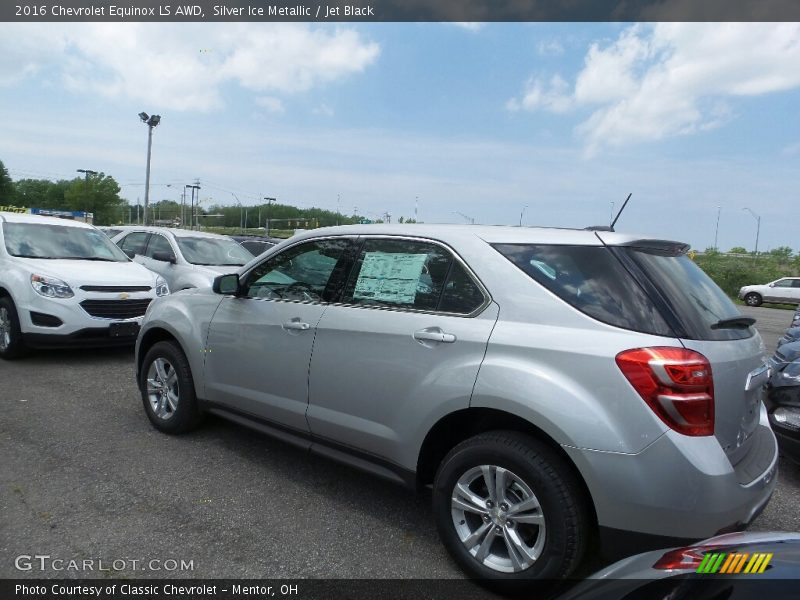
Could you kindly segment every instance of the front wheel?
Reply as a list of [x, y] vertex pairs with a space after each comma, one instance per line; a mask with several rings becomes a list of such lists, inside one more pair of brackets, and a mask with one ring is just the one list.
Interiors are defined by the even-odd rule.
[[200, 423], [202, 415], [198, 407], [189, 363], [181, 348], [175, 342], [165, 341], [155, 344], [147, 353], [142, 364], [139, 385], [146, 414], [155, 428], [166, 433], [183, 433], [195, 428]]
[[8, 296], [0, 297], [0, 358], [8, 360], [18, 358], [24, 354], [25, 346], [22, 337], [18, 315], [14, 303]]
[[532, 584], [531, 580], [564, 578], [570, 575], [582, 560], [590, 533], [585, 500], [574, 475], [562, 459], [546, 445], [527, 435], [510, 431], [499, 431], [478, 435], [459, 444], [442, 461], [435, 478], [433, 496], [434, 517], [442, 540], [454, 558], [469, 575], [484, 580], [487, 585], [503, 591], [518, 591]]
[[749, 306], [756, 307], [760, 306], [764, 302], [760, 294], [753, 292], [746, 294], [744, 299], [746, 304]]

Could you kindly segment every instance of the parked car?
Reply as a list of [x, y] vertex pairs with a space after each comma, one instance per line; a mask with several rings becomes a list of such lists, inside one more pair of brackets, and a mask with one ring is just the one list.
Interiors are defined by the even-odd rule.
[[432, 486], [433, 512], [444, 545], [466, 572], [504, 590], [526, 585], [533, 578], [568, 577], [582, 561], [596, 533], [607, 554], [674, 545], [747, 526], [766, 505], [776, 485], [777, 447], [762, 400], [768, 374], [763, 344], [752, 323], [686, 255], [688, 245], [618, 233], [530, 228], [383, 224], [320, 229], [301, 234], [235, 272], [217, 277], [212, 288], [173, 296], [152, 306], [137, 342], [136, 369], [145, 412], [154, 426], [165, 433], [185, 433], [200, 424], [203, 413], [213, 413], [412, 487]]
[[797, 309], [796, 309], [791, 321], [790, 328], [793, 328], [800, 327], [800, 307], [799, 305]]
[[626, 558], [597, 572], [561, 596], [558, 600], [617, 600], [621, 598], [669, 598], [674, 600], [751, 599], [793, 599], [797, 597], [796, 581], [800, 578], [800, 533], [758, 532], [754, 533], [732, 533], [714, 537], [686, 547], [653, 551]]
[[782, 336], [778, 339], [777, 346], [778, 348], [787, 343], [795, 342], [800, 340], [800, 326], [788, 328]]
[[168, 286], [163, 278], [132, 262], [102, 233], [90, 225], [63, 219], [16, 213], [0, 213], [0, 358], [10, 359], [19, 357], [27, 347], [48, 347], [66, 344], [83, 345], [134, 344], [143, 315], [152, 299], [169, 294]]
[[249, 251], [249, 252], [255, 256], [262, 254], [284, 240], [281, 238], [277, 238], [264, 236], [242, 235], [234, 235], [229, 236]]
[[102, 226], [96, 228], [101, 231], [110, 238], [112, 238], [119, 234], [122, 230], [122, 227], [106, 227]]
[[164, 277], [173, 292], [192, 288], [209, 287], [218, 274], [233, 272], [254, 258], [252, 254], [227, 236], [182, 229], [157, 227], [128, 226], [112, 240], [132, 259]]
[[767, 406], [771, 425], [775, 433], [782, 453], [794, 461], [800, 463], [800, 341], [792, 341], [779, 346], [770, 360], [771, 372], [769, 381]]
[[752, 306], [759, 306], [763, 303], [779, 303], [800, 304], [800, 278], [794, 277], [785, 277], [763, 285], [751, 285], [742, 287], [739, 291], [738, 295], [739, 299], [744, 300], [747, 305]]

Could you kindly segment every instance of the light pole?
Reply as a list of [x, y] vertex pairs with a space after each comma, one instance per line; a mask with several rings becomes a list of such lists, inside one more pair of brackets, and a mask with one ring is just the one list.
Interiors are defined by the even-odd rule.
[[146, 176], [145, 190], [144, 207], [144, 211], [143, 215], [144, 225], [147, 225], [147, 217], [149, 201], [150, 169], [151, 157], [152, 137], [153, 129], [160, 124], [161, 115], [153, 115], [151, 116], [144, 112], [140, 112], [138, 116], [142, 122], [148, 126], [148, 146], [147, 153]]
[[271, 203], [276, 201], [276, 198], [268, 197], [264, 197], [263, 199], [268, 202], [267, 206], [266, 229], [266, 236], [269, 236], [270, 232], [271, 208]]
[[714, 245], [714, 249], [717, 250], [718, 248], [718, 235], [720, 216], [721, 210], [721, 206], [718, 206], [718, 211], [716, 223], [715, 234]]
[[755, 245], [755, 256], [758, 257], [758, 245], [760, 230], [760, 223], [761, 217], [758, 215], [751, 209], [747, 207], [745, 207], [742, 209], [747, 211], [756, 219], [757, 225], [757, 229]]
[[525, 211], [528, 207], [527, 203], [526, 205], [524, 205], [520, 213], [519, 222], [519, 227], [522, 227], [523, 216]]
[[198, 190], [198, 202], [199, 200], [199, 194], [200, 186], [196, 184], [194, 185], [188, 185], [188, 184], [184, 187], [191, 189], [191, 198], [190, 221], [190, 229], [195, 230], [195, 190]]
[[[88, 198], [88, 185], [89, 177], [99, 174], [95, 171], [86, 169], [77, 169], [76, 171], [85, 175], [85, 191], [84, 210], [86, 213], [90, 212], [86, 209]], [[93, 222], [94, 220], [94, 214], [93, 216]]]

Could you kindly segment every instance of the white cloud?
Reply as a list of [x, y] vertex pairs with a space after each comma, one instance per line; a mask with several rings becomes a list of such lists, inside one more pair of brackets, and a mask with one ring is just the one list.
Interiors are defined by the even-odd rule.
[[328, 117], [334, 116], [334, 111], [328, 104], [322, 103], [311, 111], [313, 114]]
[[537, 45], [537, 53], [541, 56], [547, 57], [550, 56], [561, 56], [564, 52], [564, 48], [561, 42], [552, 38], [551, 40], [542, 40]]
[[66, 27], [62, 24], [5, 24], [0, 39], [0, 52], [5, 58], [0, 69], [0, 85], [8, 85], [45, 69], [51, 69], [63, 85], [72, 92], [98, 94], [105, 97], [133, 99], [164, 108], [207, 111], [222, 105], [221, 87], [232, 82], [253, 92], [298, 93], [361, 72], [376, 61], [381, 51], [378, 44], [365, 39], [355, 30], [344, 27], [313, 27], [308, 24], [238, 23], [206, 24], [79, 23]]
[[269, 112], [274, 113], [281, 113], [285, 111], [284, 105], [280, 99], [274, 97], [268, 96], [263, 96], [255, 99], [255, 103], [262, 108]]
[[557, 74], [548, 81], [538, 78], [528, 81], [521, 97], [508, 101], [509, 109], [546, 110], [558, 113], [572, 109], [589, 108], [595, 111], [575, 130], [584, 140], [590, 153], [602, 147], [656, 140], [719, 127], [734, 117], [727, 99], [772, 93], [800, 87], [800, 24], [794, 23], [690, 23], [659, 23], [654, 25], [635, 25], [627, 29], [611, 44], [593, 44], [589, 49], [582, 68], [572, 86]]
[[481, 30], [486, 24], [482, 22], [453, 22], [449, 24], [463, 29], [472, 32], [477, 32]]

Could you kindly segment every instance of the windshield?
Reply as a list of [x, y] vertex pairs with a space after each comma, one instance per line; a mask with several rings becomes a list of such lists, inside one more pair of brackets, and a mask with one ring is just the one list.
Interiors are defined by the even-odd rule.
[[187, 262], [197, 265], [218, 266], [241, 266], [253, 259], [253, 255], [233, 240], [222, 238], [187, 237], [175, 236], [180, 250]]
[[46, 259], [65, 259], [119, 262], [128, 262], [128, 257], [99, 230], [66, 225], [3, 222], [3, 231], [6, 250], [12, 256], [25, 258]]

